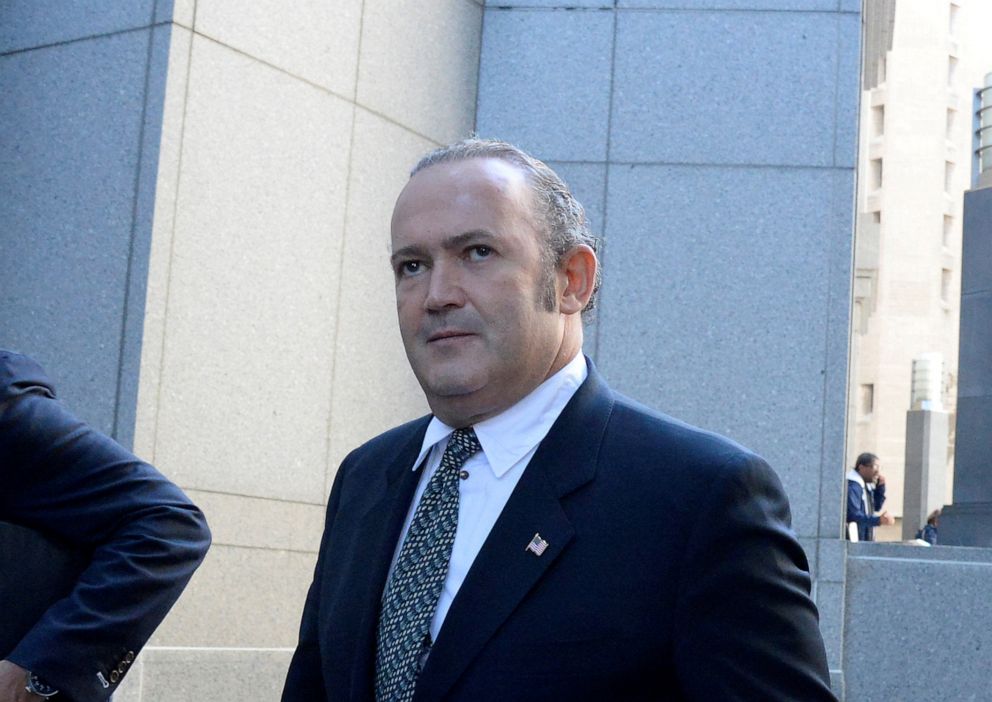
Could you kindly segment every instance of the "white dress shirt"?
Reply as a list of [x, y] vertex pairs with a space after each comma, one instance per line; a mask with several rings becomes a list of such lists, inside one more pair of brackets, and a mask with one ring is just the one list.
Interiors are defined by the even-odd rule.
[[[483, 450], [470, 457], [463, 467], [470, 477], [459, 481], [460, 502], [457, 529], [447, 574], [430, 627], [431, 639], [436, 641], [447, 612], [470, 568], [528, 464], [551, 427], [588, 374], [584, 356], [579, 352], [572, 361], [507, 410], [473, 426]], [[390, 576], [416, 509], [429, 481], [439, 466], [449, 437], [456, 430], [434, 417], [428, 425], [420, 453], [411, 469], [417, 470], [425, 456], [429, 454], [394, 553]]]

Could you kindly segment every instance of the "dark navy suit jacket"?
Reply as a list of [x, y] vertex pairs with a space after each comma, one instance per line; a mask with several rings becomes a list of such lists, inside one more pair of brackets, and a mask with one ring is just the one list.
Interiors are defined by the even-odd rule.
[[[104, 700], [114, 691], [136, 655], [178, 597], [209, 546], [210, 537], [204, 517], [180, 490], [152, 467], [73, 416], [58, 400], [41, 367], [27, 357], [0, 349], [0, 519], [52, 536], [80, 554], [82, 571], [68, 595], [52, 604], [5, 658], [39, 675], [61, 691], [57, 700]], [[4, 548], [3, 580], [24, 578], [32, 554], [24, 554], [25, 563], [9, 562], [10, 549]], [[17, 607], [16, 602], [0, 602], [0, 614]], [[32, 594], [32, 582], [20, 584], [25, 597]]]
[[[872, 513], [866, 512], [864, 502], [864, 489], [856, 480], [847, 479], [847, 497], [846, 522], [857, 522], [859, 541], [874, 541], [874, 527], [878, 526], [881, 522], [880, 518]], [[882, 483], [869, 492], [868, 502], [872, 505], [874, 511], [881, 510], [885, 500], [886, 484]]]
[[[415, 700], [513, 701], [606, 700], [833, 700], [805, 555], [791, 530], [789, 508], [778, 478], [763, 460], [730, 441], [660, 415], [610, 391], [590, 363], [590, 373], [538, 449], [483, 546], [453, 602], [416, 686]], [[326, 527], [283, 697], [290, 702], [321, 700], [372, 701], [376, 627], [388, 567], [418, 479], [412, 468], [429, 420], [423, 418], [380, 435], [349, 455], [340, 467], [328, 503]], [[540, 557], [525, 548], [537, 532], [550, 544]]]

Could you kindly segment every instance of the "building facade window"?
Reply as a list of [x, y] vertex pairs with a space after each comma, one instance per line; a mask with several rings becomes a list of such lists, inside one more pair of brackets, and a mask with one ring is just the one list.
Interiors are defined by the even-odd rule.
[[885, 110], [884, 105], [880, 105], [872, 107], [872, 137], [881, 137], [884, 133], [884, 126]]
[[861, 419], [868, 419], [872, 415], [874, 407], [874, 384], [861, 384], [859, 391], [859, 415]]
[[883, 163], [881, 158], [876, 159], [872, 159], [870, 163], [870, 186], [872, 190], [876, 190], [882, 188], [883, 176]]
[[941, 300], [946, 310], [951, 302], [952, 271], [947, 268], [943, 268], [941, 272]]

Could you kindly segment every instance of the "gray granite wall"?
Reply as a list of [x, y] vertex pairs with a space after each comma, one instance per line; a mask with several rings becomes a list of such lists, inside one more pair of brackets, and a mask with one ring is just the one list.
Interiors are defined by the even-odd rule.
[[942, 546], [924, 548], [896, 544], [866, 543], [848, 545], [844, 669], [847, 697], [851, 701], [872, 700], [988, 700], [992, 684], [989, 651], [992, 647], [992, 568], [992, 550]]
[[31, 354], [48, 368], [63, 399], [88, 421], [128, 445], [132, 441], [150, 231], [170, 25], [156, 25], [158, 19], [171, 14], [171, 3], [133, 0], [103, 3], [99, 12], [85, 3], [50, 0], [10, 0], [0, 3], [0, 122], [4, 126], [0, 146], [0, 341], [0, 346]]
[[963, 211], [961, 303], [958, 390], [953, 498], [954, 504], [946, 507], [941, 519], [941, 538], [944, 543], [992, 548], [992, 433], [989, 429], [992, 424], [992, 223], [992, 186], [965, 192]]
[[658, 409], [732, 437], [763, 454], [779, 472], [792, 502], [795, 527], [812, 561], [831, 669], [840, 672], [845, 553], [840, 542], [857, 113], [859, 92], [860, 1], [856, 0], [745, 0], [723, 1], [649, 0], [498, 0], [487, 3], [484, 19], [477, 125], [480, 135], [508, 139], [538, 154], [567, 178], [605, 237], [602, 309], [585, 345], [614, 387]]
[[992, 423], [992, 223], [992, 187], [965, 193], [962, 268], [961, 330], [958, 393], [958, 423], [956, 447], [956, 471], [954, 491], [954, 502], [992, 502], [992, 434], [988, 431]]

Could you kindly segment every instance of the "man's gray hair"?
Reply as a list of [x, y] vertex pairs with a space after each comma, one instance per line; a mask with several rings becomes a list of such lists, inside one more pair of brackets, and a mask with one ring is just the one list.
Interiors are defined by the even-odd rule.
[[[534, 196], [537, 209], [545, 229], [546, 240], [542, 250], [542, 260], [545, 276], [543, 288], [543, 302], [546, 309], [554, 310], [554, 273], [568, 252], [579, 245], [587, 245], [596, 253], [599, 249], [599, 239], [590, 231], [583, 206], [575, 199], [564, 180], [543, 162], [508, 142], [471, 137], [439, 148], [425, 155], [411, 170], [410, 177], [435, 164], [479, 158], [493, 158], [505, 161], [519, 168], [525, 174]], [[598, 267], [592, 295], [582, 314], [594, 308], [601, 277]]]

